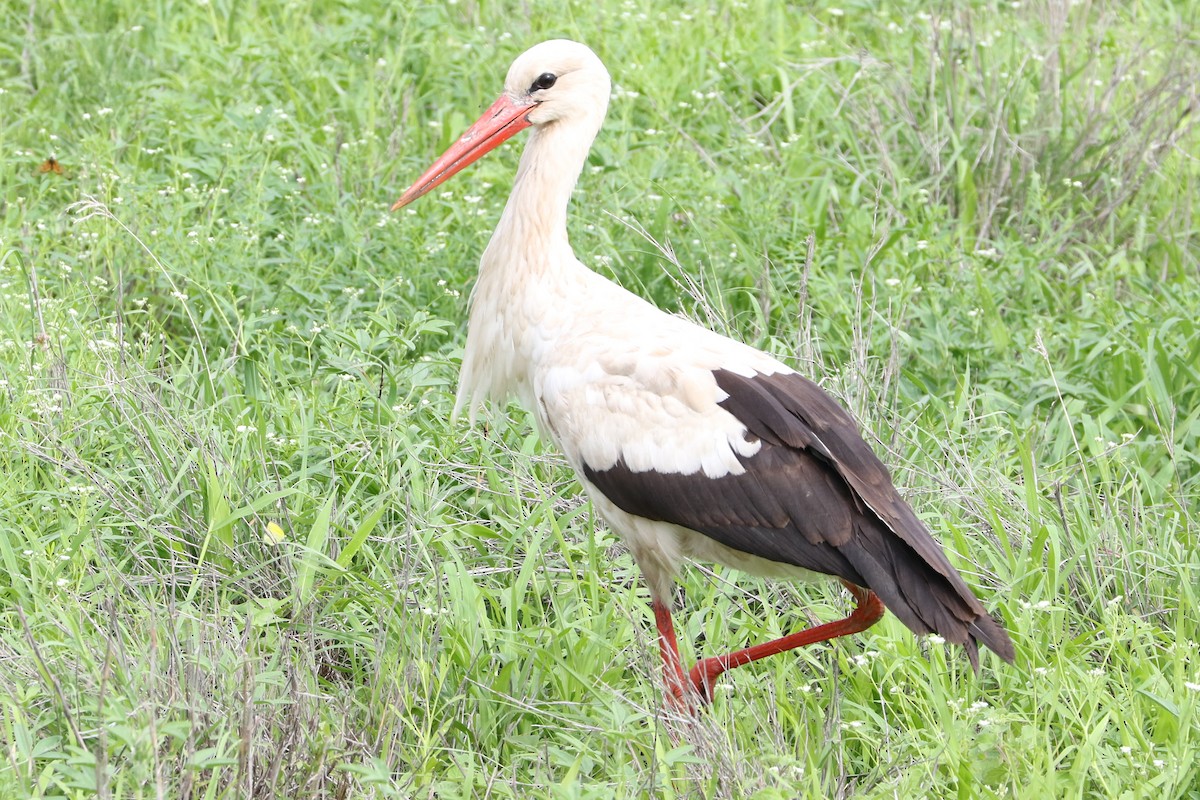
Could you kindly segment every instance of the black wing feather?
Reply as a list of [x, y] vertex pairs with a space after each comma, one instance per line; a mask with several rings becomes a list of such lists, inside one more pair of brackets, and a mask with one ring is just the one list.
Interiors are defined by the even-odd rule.
[[1007, 661], [1013, 661], [1013, 647], [1005, 631], [987, 613], [907, 503], [899, 495], [885, 466], [861, 437], [853, 418], [816, 384], [796, 374], [746, 377], [724, 370], [713, 373], [726, 398], [719, 403], [763, 443], [757, 454], [741, 460], [746, 472], [713, 479], [699, 473], [632, 472], [622, 461], [603, 471], [584, 465], [585, 476], [621, 510], [650, 519], [674, 523], [704, 534], [729, 547], [761, 557], [836, 576], [873, 590], [903, 623], [918, 634], [936, 633], [965, 647], [974, 666], [978, 666], [977, 643], [983, 643]]

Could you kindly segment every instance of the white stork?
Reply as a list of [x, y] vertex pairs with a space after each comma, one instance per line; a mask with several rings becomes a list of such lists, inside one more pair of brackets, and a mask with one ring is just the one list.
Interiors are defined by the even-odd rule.
[[[600, 514], [625, 542], [649, 584], [670, 704], [686, 710], [709, 700], [715, 679], [724, 671], [776, 653], [864, 630], [882, 618], [885, 606], [916, 634], [935, 633], [964, 647], [976, 670], [980, 642], [1011, 663], [1015, 651], [1006, 631], [991, 618], [894, 486], [887, 470], [859, 435], [854, 419], [817, 385], [770, 355], [664, 312], [582, 265], [568, 243], [566, 216], [569, 199], [606, 112], [611, 86], [608, 71], [589, 47], [564, 39], [534, 45], [513, 62], [498, 100], [395, 202], [394, 210], [413, 202], [524, 128], [532, 128], [508, 201], [479, 265], [455, 411], [515, 397], [536, 416], [540, 430], [562, 450]], [[674, 576], [683, 559], [718, 562], [755, 575], [810, 579], [815, 572], [837, 577], [855, 597], [858, 607], [846, 618], [728, 654], [705, 658], [685, 673], [679, 654], [670, 611]]]

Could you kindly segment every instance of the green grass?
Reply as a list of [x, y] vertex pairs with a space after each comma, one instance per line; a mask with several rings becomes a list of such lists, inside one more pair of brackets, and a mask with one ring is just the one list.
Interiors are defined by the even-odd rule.
[[[1019, 797], [1200, 798], [1200, 231], [1194, 3], [986, 3], [798, 7], [753, 0], [668, 10], [640, 0], [520, 4], [164, 2], [34, 0], [0, 6], [0, 797]], [[793, 360], [847, 402], [893, 468], [897, 481], [1017, 643], [1015, 666], [987, 656], [977, 678], [959, 652], [915, 638], [891, 617], [863, 635], [729, 673], [709, 713], [683, 731], [663, 719], [652, 618], [636, 568], [517, 408], [474, 427], [449, 421], [474, 267], [505, 197], [517, 155], [510, 146], [399, 215], [389, 203], [492, 99], [513, 56], [551, 35], [590, 41], [613, 72], [616, 96], [577, 193], [571, 235], [582, 260], [638, 292]], [[847, 600], [833, 588], [771, 584], [701, 566], [684, 574], [679, 635], [688, 654], [761, 640], [844, 612]], [[53, 155], [65, 172], [38, 170]]]

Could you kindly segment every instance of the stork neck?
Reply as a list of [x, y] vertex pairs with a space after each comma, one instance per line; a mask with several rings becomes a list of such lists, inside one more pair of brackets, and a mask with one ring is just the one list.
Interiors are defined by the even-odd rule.
[[596, 132], [558, 122], [535, 127], [525, 147], [510, 195], [481, 266], [485, 270], [504, 253], [504, 260], [520, 264], [526, 270], [544, 269], [571, 261], [566, 222], [568, 204]]

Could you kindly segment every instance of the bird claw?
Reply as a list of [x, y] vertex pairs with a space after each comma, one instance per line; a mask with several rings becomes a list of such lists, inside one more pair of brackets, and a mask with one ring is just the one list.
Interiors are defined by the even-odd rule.
[[668, 712], [669, 716], [692, 720], [696, 719], [707, 702], [690, 686], [686, 688], [678, 685], [668, 686], [664, 694], [664, 710]]
[[692, 691], [700, 700], [706, 706], [712, 703], [713, 691], [717, 679], [725, 670], [715, 658], [697, 661], [689, 672], [688, 676]]
[[672, 713], [693, 718], [712, 703], [712, 683], [715, 677], [708, 675], [709, 670], [703, 666], [704, 662], [698, 662], [688, 673], [686, 677], [681, 680], [667, 682], [665, 694], [665, 705]]

